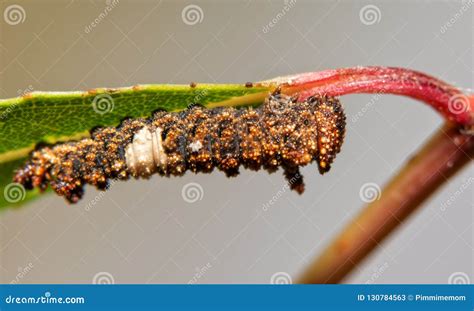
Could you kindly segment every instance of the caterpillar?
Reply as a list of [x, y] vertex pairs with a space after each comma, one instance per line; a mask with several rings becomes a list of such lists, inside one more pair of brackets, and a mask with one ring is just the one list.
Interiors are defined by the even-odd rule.
[[91, 184], [102, 190], [107, 190], [109, 179], [148, 178], [155, 173], [165, 176], [181, 176], [187, 171], [209, 173], [216, 167], [230, 177], [238, 174], [240, 166], [253, 170], [263, 169], [273, 172], [282, 167], [291, 188], [301, 194], [304, 190], [304, 182], [298, 168], [316, 161], [321, 175], [330, 170], [332, 162], [341, 148], [345, 131], [345, 116], [338, 98], [323, 96], [313, 96], [302, 102], [297, 102], [297, 97], [284, 95], [277, 89], [267, 97], [261, 107], [244, 109], [226, 108], [206, 109], [198, 105], [181, 112], [170, 112], [158, 111], [149, 118], [126, 119], [117, 127], [106, 127], [93, 130], [90, 138], [48, 146], [37, 147], [23, 167], [16, 171], [14, 181], [21, 184], [27, 189], [38, 188], [44, 191], [49, 185], [57, 193], [73, 204], [83, 197], [85, 184]]

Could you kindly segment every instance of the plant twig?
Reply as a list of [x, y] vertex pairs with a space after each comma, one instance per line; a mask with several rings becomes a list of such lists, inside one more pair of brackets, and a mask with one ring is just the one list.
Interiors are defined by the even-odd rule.
[[385, 238], [397, 228], [432, 194], [444, 183], [474, 157], [474, 136], [466, 134], [459, 125], [445, 124], [407, 164], [395, 178], [385, 187], [380, 198], [367, 206], [339, 235], [300, 278], [299, 283], [338, 283], [350, 273], [352, 269], [371, 253]]

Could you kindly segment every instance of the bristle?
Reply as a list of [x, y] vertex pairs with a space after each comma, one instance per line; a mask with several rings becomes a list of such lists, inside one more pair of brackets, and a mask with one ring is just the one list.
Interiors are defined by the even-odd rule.
[[244, 109], [224, 108], [207, 109], [196, 106], [178, 113], [157, 112], [149, 119], [126, 119], [119, 127], [99, 128], [94, 130], [90, 138], [75, 142], [68, 142], [51, 147], [44, 147], [33, 152], [29, 161], [16, 173], [15, 180], [28, 188], [38, 187], [43, 190], [50, 184], [54, 191], [71, 202], [76, 202], [83, 196], [83, 185], [90, 184], [105, 190], [109, 179], [147, 178], [154, 174], [179, 176], [188, 171], [209, 173], [216, 167], [230, 177], [238, 175], [240, 166], [254, 170], [264, 169], [272, 173], [281, 166], [292, 190], [302, 193], [305, 185], [298, 168], [316, 160], [321, 174], [328, 171], [343, 142], [345, 123], [345, 116], [338, 100], [330, 97], [311, 97], [307, 101], [298, 103], [295, 97], [283, 96], [278, 90], [269, 96], [261, 107]]

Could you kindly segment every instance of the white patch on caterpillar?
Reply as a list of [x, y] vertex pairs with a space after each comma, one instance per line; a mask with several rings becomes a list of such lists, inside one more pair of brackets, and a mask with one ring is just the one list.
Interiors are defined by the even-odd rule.
[[133, 177], [141, 176], [142, 177], [148, 177], [156, 171], [158, 167], [165, 169], [167, 164], [167, 157], [163, 149], [161, 135], [162, 129], [159, 128], [153, 133], [145, 126], [134, 135], [132, 143], [129, 144], [126, 149], [126, 163]]
[[153, 156], [153, 157], [156, 167], [159, 167], [166, 171], [167, 161], [167, 156], [164, 150], [162, 143], [162, 130], [161, 128], [157, 128], [155, 132], [152, 134]]
[[203, 146], [201, 142], [201, 141], [198, 140], [198, 141], [193, 142], [189, 144], [189, 148], [191, 148], [191, 151], [194, 152], [198, 152]]

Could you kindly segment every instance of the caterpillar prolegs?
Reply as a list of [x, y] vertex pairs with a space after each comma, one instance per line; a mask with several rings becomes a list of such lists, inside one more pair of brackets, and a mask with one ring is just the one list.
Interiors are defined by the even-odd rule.
[[238, 175], [240, 166], [254, 170], [264, 169], [272, 173], [281, 166], [291, 188], [300, 193], [304, 192], [304, 183], [298, 168], [316, 160], [321, 174], [328, 171], [343, 142], [345, 127], [345, 115], [338, 99], [324, 96], [314, 96], [301, 103], [295, 98], [275, 92], [267, 97], [263, 105], [258, 108], [237, 109], [231, 108], [206, 109], [197, 105], [181, 112], [157, 112], [151, 118], [127, 119], [117, 127], [98, 128], [93, 131], [90, 138], [39, 148], [33, 152], [25, 165], [17, 171], [14, 180], [29, 189], [37, 187], [44, 191], [49, 184], [55, 192], [63, 196], [70, 202], [77, 202], [83, 195], [85, 184], [95, 185], [98, 189], [106, 189], [109, 179], [147, 178], [156, 173], [164, 176], [181, 175], [187, 171], [208, 173], [217, 168], [229, 176]]

